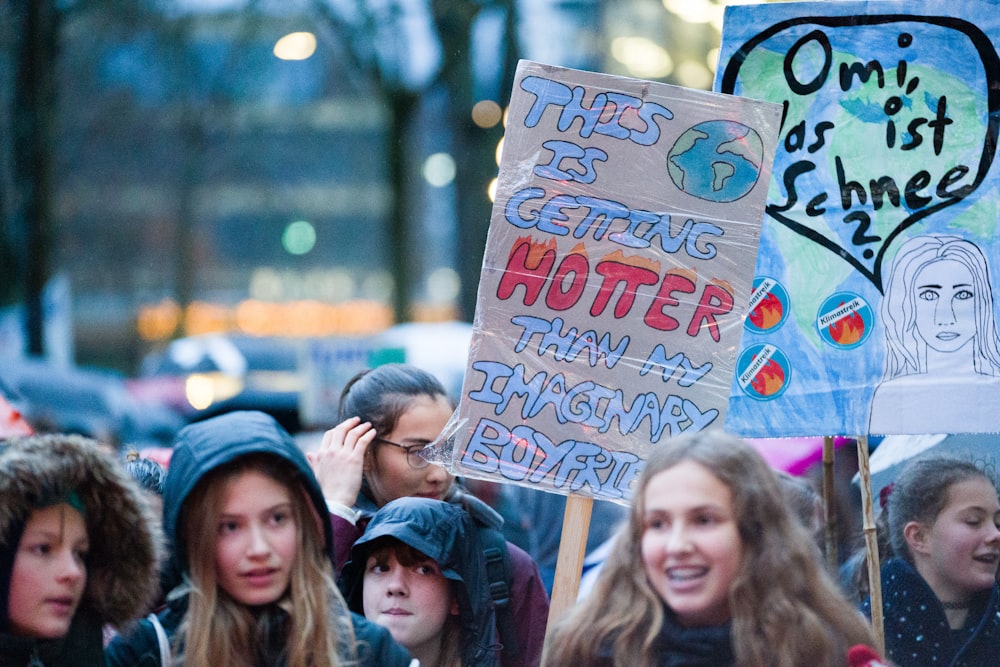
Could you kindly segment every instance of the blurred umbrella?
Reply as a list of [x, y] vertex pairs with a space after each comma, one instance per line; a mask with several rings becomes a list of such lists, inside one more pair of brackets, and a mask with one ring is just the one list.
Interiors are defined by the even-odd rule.
[[[870, 456], [871, 488], [873, 497], [878, 497], [882, 489], [893, 481], [908, 463], [919, 458], [942, 456], [957, 458], [990, 468], [990, 472], [995, 475], [1000, 470], [997, 465], [1000, 460], [1000, 434], [954, 434], [950, 435], [903, 435], [885, 436]], [[859, 478], [856, 474], [852, 483], [859, 484]]]
[[[773, 468], [784, 471], [796, 476], [804, 474], [810, 467], [822, 461], [823, 447], [823, 437], [800, 437], [798, 438], [781, 438], [745, 439], [747, 443], [755, 448]], [[834, 441], [834, 450], [854, 441], [848, 438], [836, 437]]]

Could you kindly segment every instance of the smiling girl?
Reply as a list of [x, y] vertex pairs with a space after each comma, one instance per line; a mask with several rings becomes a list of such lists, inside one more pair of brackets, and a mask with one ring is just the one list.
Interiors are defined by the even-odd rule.
[[[889, 657], [908, 667], [939, 665], [956, 667], [994, 664], [1000, 652], [1000, 596], [996, 580], [1000, 554], [1000, 502], [994, 482], [972, 462], [930, 456], [910, 463], [895, 481], [886, 503], [890, 547], [893, 557], [886, 560], [881, 570], [885, 635]], [[870, 600], [864, 603], [863, 610], [870, 614]]]
[[759, 454], [739, 439], [717, 431], [678, 436], [657, 446], [635, 488], [630, 514], [591, 593], [559, 622], [547, 639], [544, 664], [592, 667], [646, 667], [674, 665], [799, 667], [803, 665], [828, 667], [848, 665], [849, 648], [875, 643], [868, 625], [843, 597], [818, 560], [812, 539], [787, 507], [778, 478]]
[[158, 542], [154, 519], [137, 486], [94, 441], [71, 435], [43, 435], [0, 443], [0, 582], [0, 664], [12, 667], [103, 667], [102, 625], [120, 626], [141, 613], [155, 596], [157, 564], [155, 548]]
[[[333, 667], [363, 665], [406, 666], [411, 660], [384, 630], [349, 612], [332, 579], [332, 537], [321, 493], [303, 453], [274, 419], [260, 412], [235, 412], [187, 426], [176, 439], [164, 491], [164, 523], [178, 571], [183, 573], [184, 583], [168, 596], [168, 607], [155, 618], [140, 622], [128, 636], [116, 638], [108, 648], [109, 665], [165, 665], [161, 655], [168, 651], [172, 665], [239, 665], [243, 667]], [[168, 648], [158, 639], [157, 623], [169, 642]]]

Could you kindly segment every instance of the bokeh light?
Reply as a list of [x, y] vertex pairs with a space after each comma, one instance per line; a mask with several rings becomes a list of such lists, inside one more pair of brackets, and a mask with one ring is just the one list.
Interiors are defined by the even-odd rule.
[[294, 255], [303, 255], [312, 250], [316, 242], [316, 233], [312, 224], [307, 221], [301, 220], [290, 223], [285, 229], [282, 236], [282, 245], [287, 252]]
[[317, 46], [316, 36], [309, 32], [294, 32], [284, 36], [277, 41], [273, 49], [274, 54], [278, 59], [294, 61], [307, 59], [313, 55]]
[[651, 40], [644, 37], [616, 37], [611, 44], [611, 55], [626, 67], [633, 76], [645, 79], [657, 79], [666, 77], [672, 73], [674, 67], [672, 59], [667, 51]]
[[474, 105], [471, 113], [473, 122], [479, 127], [486, 129], [496, 126], [501, 120], [503, 113], [499, 105], [495, 102], [491, 100], [481, 100]]
[[426, 158], [422, 167], [422, 174], [425, 180], [433, 187], [443, 187], [451, 184], [454, 180], [456, 173], [456, 164], [453, 157], [447, 153], [440, 152], [431, 155]]

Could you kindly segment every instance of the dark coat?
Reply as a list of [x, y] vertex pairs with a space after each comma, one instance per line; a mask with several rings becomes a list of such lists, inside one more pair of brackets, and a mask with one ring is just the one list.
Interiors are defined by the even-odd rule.
[[[351, 620], [358, 649], [358, 665], [372, 667], [405, 667], [411, 663], [404, 649], [394, 642], [388, 632], [383, 628], [366, 620], [363, 616], [351, 613]], [[132, 630], [125, 639], [114, 639], [106, 651], [108, 667], [161, 667], [158, 641], [152, 623], [144, 618]], [[173, 639], [183, 619], [186, 609], [187, 597], [170, 602], [157, 616], [168, 638]], [[267, 667], [276, 667], [277, 662], [269, 662]]]
[[351, 561], [345, 566], [342, 578], [350, 607], [354, 612], [363, 613], [363, 579], [368, 556], [379, 539], [391, 537], [419, 551], [436, 562], [445, 578], [450, 580], [459, 604], [459, 616], [462, 626], [462, 667], [499, 667], [501, 646], [497, 634], [496, 620], [490, 594], [483, 549], [475, 523], [466, 511], [454, 504], [418, 497], [403, 497], [386, 504], [371, 517], [364, 534], [354, 543]]
[[[102, 666], [102, 627], [106, 624], [120, 627], [145, 612], [157, 594], [158, 553], [162, 552], [159, 524], [141, 491], [117, 460], [100, 449], [96, 442], [78, 436], [48, 435], [11, 440], [0, 444], [0, 566], [4, 596], [0, 609], [0, 664], [12, 667], [31, 664], [47, 667], [79, 667]], [[6, 594], [14, 558], [25, 522], [33, 510], [67, 497], [73, 491], [83, 504], [90, 547], [87, 563], [87, 587], [67, 635], [57, 640], [40, 640], [6, 635], [8, 622]]]
[[[654, 663], [659, 667], [732, 667], [735, 661], [731, 640], [731, 623], [716, 626], [696, 627], [683, 627], [675, 621], [672, 612], [665, 608], [663, 625], [651, 649], [651, 653], [658, 656]], [[608, 641], [599, 648], [596, 664], [602, 667], [612, 667], [614, 663], [614, 654], [613, 641]]]
[[[886, 560], [881, 570], [885, 642], [888, 657], [902, 667], [978, 667], [1000, 663], [1000, 614], [997, 585], [974, 599], [964, 629], [953, 633], [949, 627], [944, 608], [927, 583], [911, 564], [900, 558]], [[871, 617], [870, 599], [862, 603], [862, 612]]]
[[[248, 454], [270, 454], [291, 463], [296, 471], [296, 477], [320, 518], [326, 516], [326, 505], [319, 485], [304, 454], [289, 434], [271, 417], [261, 412], [240, 411], [226, 414], [187, 426], [176, 437], [163, 495], [164, 526], [171, 549], [175, 570], [183, 575], [189, 568], [188, 550], [180, 534], [182, 506], [200, 480], [213, 470]], [[387, 631], [354, 614], [350, 614], [359, 644], [359, 666], [405, 667], [411, 662], [407, 653], [395, 643]], [[126, 635], [115, 638], [106, 650], [110, 667], [160, 666], [158, 643], [153, 625], [144, 619]], [[172, 599], [170, 606], [158, 615], [168, 637], [172, 639], [183, 619], [187, 600], [183, 597]], [[328, 522], [323, 522], [325, 550], [332, 560], [333, 536]], [[257, 610], [275, 620], [284, 618], [277, 604], [274, 610]], [[349, 614], [338, 598], [330, 601], [336, 614]], [[280, 646], [265, 649], [280, 654]], [[268, 636], [283, 637], [281, 631]]]
[[[505, 651], [501, 656], [503, 667], [536, 667], [540, 664], [549, 611], [549, 599], [536, 563], [527, 552], [508, 541], [507, 546], [511, 573], [510, 606], [514, 628], [519, 644], [516, 656], [508, 658]], [[355, 508], [360, 515], [355, 525], [337, 515], [331, 515], [335, 534], [338, 569], [342, 569], [349, 559], [350, 547], [364, 532], [369, 520], [378, 509], [373, 500], [362, 491]], [[503, 518], [483, 501], [463, 491], [455, 485], [445, 500], [466, 510], [475, 521], [496, 528], [503, 527]]]

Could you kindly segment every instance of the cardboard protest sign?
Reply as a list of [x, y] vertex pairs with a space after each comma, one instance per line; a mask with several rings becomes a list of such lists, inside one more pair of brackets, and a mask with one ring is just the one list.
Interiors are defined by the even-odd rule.
[[652, 446], [675, 434], [722, 425], [749, 291], [780, 109], [776, 105], [614, 76], [570, 70], [523, 61], [518, 66], [509, 113], [497, 190], [482, 272], [469, 362], [445, 463], [460, 475], [624, 501]]
[[[738, 434], [755, 437], [834, 434], [1000, 431], [1000, 353], [993, 293], [999, 248], [997, 175], [994, 163], [1000, 107], [1000, 61], [993, 46], [1000, 38], [1000, 19], [993, 4], [971, 0], [940, 2], [816, 2], [727, 7], [715, 90], [782, 104], [783, 115], [751, 299], [726, 426]], [[753, 368], [765, 355], [769, 361], [760, 369]]]

